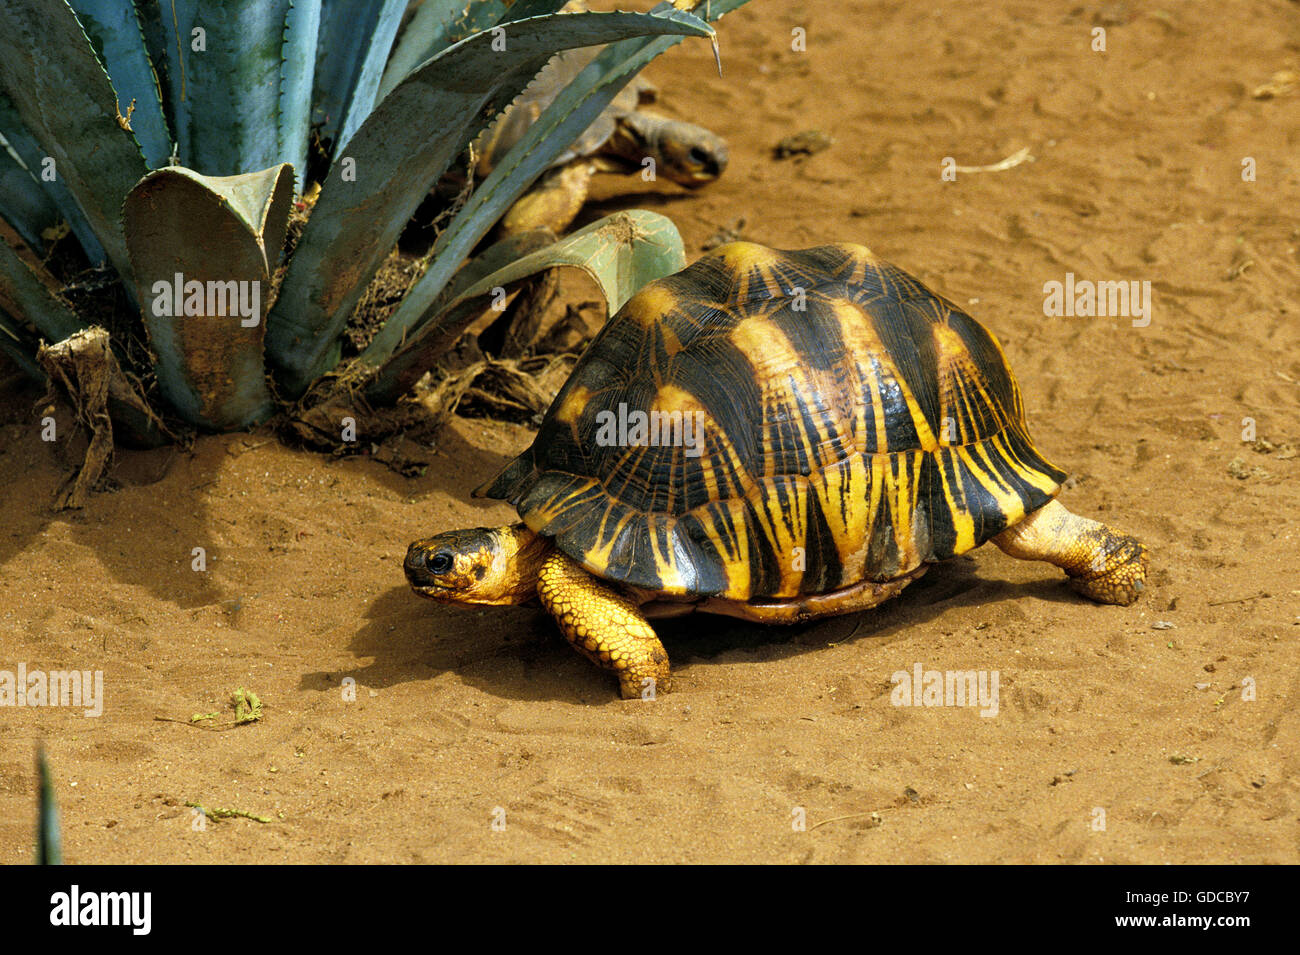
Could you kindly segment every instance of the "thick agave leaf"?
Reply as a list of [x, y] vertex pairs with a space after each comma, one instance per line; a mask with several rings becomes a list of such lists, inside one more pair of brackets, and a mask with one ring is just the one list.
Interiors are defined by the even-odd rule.
[[130, 110], [130, 126], [150, 168], [165, 165], [171, 151], [171, 136], [164, 117], [158, 79], [145, 46], [143, 33], [133, 4], [114, 0], [68, 0], [109, 77], [117, 95], [119, 113], [125, 117]]
[[[497, 35], [480, 33], [444, 51], [399, 84], [380, 104], [350, 142], [346, 156], [333, 167], [294, 255], [270, 320], [267, 355], [279, 368], [281, 386], [295, 397], [339, 359], [339, 337], [355, 305], [424, 195], [491, 117], [519, 93], [556, 51], [646, 34], [712, 35], [711, 28], [690, 14], [669, 11], [663, 15], [619, 13], [559, 14], [519, 21], [507, 27], [506, 51], [493, 50]], [[468, 252], [468, 248], [453, 262], [433, 262], [443, 277], [425, 303], [426, 308]]]
[[39, 333], [52, 341], [59, 341], [81, 328], [82, 324], [71, 308], [56, 297], [12, 247], [0, 237], [0, 307], [14, 317], [23, 319], [35, 326]]
[[5, 0], [0, 5], [0, 89], [12, 103], [23, 126], [39, 144], [43, 157], [53, 158], [57, 175], [75, 200], [110, 261], [124, 278], [130, 278], [130, 266], [118, 218], [123, 198], [146, 170], [145, 160], [133, 135], [120, 124], [115, 92], [70, 6], [63, 0]]
[[425, 0], [416, 9], [410, 21], [403, 31], [385, 69], [379, 91], [380, 100], [418, 66], [452, 44], [500, 23], [558, 12], [566, 0], [475, 0], [467, 3], [463, 0]]
[[139, 21], [146, 50], [159, 81], [160, 89], [163, 93], [163, 108], [169, 131], [174, 129], [172, 106], [167, 95], [170, 89], [170, 85], [167, 79], [168, 59], [168, 36], [163, 27], [163, 6], [167, 6], [166, 16], [170, 19], [170, 0], [132, 0]]
[[298, 192], [302, 192], [306, 180], [315, 71], [322, 6], [321, 0], [295, 0], [286, 18], [283, 55], [280, 74], [279, 135], [281, 150], [285, 160], [294, 166]]
[[43, 249], [43, 232], [58, 225], [61, 213], [49, 195], [18, 160], [0, 145], [0, 217], [15, 229], [24, 242], [35, 249]]
[[675, 225], [665, 216], [644, 210], [632, 210], [612, 215], [482, 277], [466, 288], [387, 361], [366, 392], [371, 401], [392, 401], [413, 385], [488, 306], [496, 290], [505, 288], [553, 267], [570, 266], [584, 270], [600, 287], [612, 314], [645, 284], [680, 270], [686, 265], [683, 243]]
[[32, 340], [19, 324], [4, 309], [0, 307], [0, 350], [23, 372], [31, 378], [39, 382], [46, 381], [46, 374], [32, 358], [39, 346], [39, 342]]
[[58, 809], [52, 778], [43, 748], [37, 750], [37, 768], [39, 783], [39, 795], [37, 829], [36, 865], [62, 865], [62, 848]]
[[552, 245], [557, 241], [557, 235], [549, 229], [540, 228], [508, 236], [495, 243], [478, 255], [467, 261], [448, 283], [434, 308], [438, 312], [461, 296], [463, 292], [487, 276], [534, 252]]
[[[51, 167], [47, 162], [47, 155], [45, 151], [22, 123], [16, 104], [0, 88], [0, 136], [7, 141], [9, 153], [25, 168], [31, 177], [41, 177], [38, 184], [34, 182], [31, 189], [44, 193], [56, 206], [63, 219], [67, 221], [90, 262], [97, 265], [106, 262], [106, 254], [95, 233], [64, 181], [57, 176], [57, 166]], [[0, 216], [9, 217], [10, 209], [9, 205], [0, 205]], [[43, 248], [38, 242], [32, 248]]]
[[154, 353], [159, 386], [169, 402], [189, 423], [220, 430], [241, 428], [268, 415], [273, 403], [262, 360], [269, 281], [283, 244], [293, 193], [293, 173], [286, 163], [259, 172], [230, 177], [207, 177], [181, 166], [160, 169], [146, 176], [130, 193], [123, 208], [123, 220], [135, 272], [138, 296]]
[[166, 40], [166, 71], [172, 115], [181, 163], [208, 176], [232, 176], [288, 162], [302, 172], [306, 154], [306, 118], [309, 114], [310, 78], [301, 74], [315, 55], [317, 17], [310, 8], [320, 0], [183, 0], [163, 0], [161, 22]]
[[[432, 265], [414, 285], [362, 355], [363, 363], [378, 366], [430, 316], [433, 304], [455, 268], [509, 208], [581, 134], [640, 69], [682, 38], [678, 35], [629, 39], [611, 45], [580, 73], [543, 113], [493, 170], [443, 232], [434, 248]], [[710, 12], [716, 18], [741, 5], [746, 0], [716, 0]], [[666, 2], [654, 10], [666, 15], [675, 8]]]
[[350, 0], [324, 0], [321, 17], [320, 38], [316, 63], [315, 108], [322, 138], [335, 141], [334, 156], [341, 155], [346, 143], [369, 115], [377, 102], [379, 84], [406, 5], [405, 0], [376, 0], [363, 4]]

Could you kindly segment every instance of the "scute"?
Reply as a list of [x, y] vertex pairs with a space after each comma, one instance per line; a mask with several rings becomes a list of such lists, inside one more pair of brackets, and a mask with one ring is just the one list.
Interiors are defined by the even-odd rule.
[[[734, 242], [721, 247], [681, 272], [650, 284], [613, 316], [587, 349], [547, 414], [533, 444], [480, 493], [513, 502], [526, 523], [597, 575], [663, 593], [747, 600], [828, 592], [867, 579], [886, 580], [976, 547], [1054, 497], [1065, 474], [1040, 457], [1026, 432], [1020, 393], [996, 339], [973, 318], [859, 245], [836, 245], [791, 252]], [[649, 434], [636, 431], [637, 412], [658, 425]], [[698, 433], [675, 425], [698, 415]]]

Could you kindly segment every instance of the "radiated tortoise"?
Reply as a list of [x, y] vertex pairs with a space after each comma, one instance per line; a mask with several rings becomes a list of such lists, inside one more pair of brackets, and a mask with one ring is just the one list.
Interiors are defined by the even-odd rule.
[[521, 604], [540, 601], [576, 649], [617, 676], [625, 699], [668, 690], [670, 661], [647, 618], [702, 610], [763, 623], [790, 623], [870, 608], [899, 593], [932, 565], [992, 541], [1011, 556], [1063, 567], [1075, 590], [1097, 602], [1127, 605], [1143, 590], [1148, 553], [1138, 540], [1071, 513], [1055, 499], [1066, 474], [1039, 455], [1027, 432], [1021, 395], [998, 341], [972, 317], [863, 247], [845, 244], [788, 252], [741, 242], [724, 245], [680, 272], [647, 285], [610, 319], [586, 350], [547, 413], [533, 444], [475, 495], [508, 500], [523, 520], [509, 526], [448, 531], [411, 544], [404, 565], [409, 583], [421, 596], [456, 604]]

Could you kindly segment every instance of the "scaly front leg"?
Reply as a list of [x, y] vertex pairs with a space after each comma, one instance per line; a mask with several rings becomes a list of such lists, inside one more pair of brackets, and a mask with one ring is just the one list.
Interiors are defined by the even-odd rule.
[[544, 563], [538, 577], [538, 595], [544, 607], [554, 616], [566, 638], [581, 653], [602, 668], [614, 671], [619, 680], [623, 699], [651, 698], [670, 689], [670, 668], [667, 654], [653, 629], [636, 605], [588, 573], [579, 564], [557, 550]]

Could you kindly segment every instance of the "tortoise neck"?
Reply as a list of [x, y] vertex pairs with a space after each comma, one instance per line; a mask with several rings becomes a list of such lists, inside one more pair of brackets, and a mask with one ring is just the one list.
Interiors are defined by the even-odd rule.
[[521, 522], [497, 528], [495, 532], [499, 555], [504, 558], [501, 562], [505, 570], [504, 588], [514, 595], [517, 603], [526, 603], [535, 599], [538, 578], [545, 561], [555, 548], [550, 539], [537, 534]]

